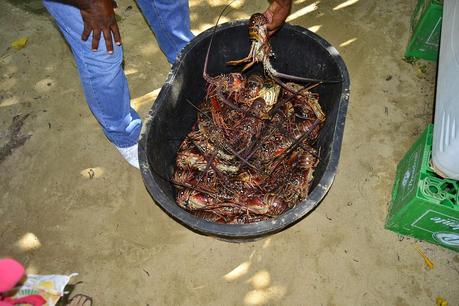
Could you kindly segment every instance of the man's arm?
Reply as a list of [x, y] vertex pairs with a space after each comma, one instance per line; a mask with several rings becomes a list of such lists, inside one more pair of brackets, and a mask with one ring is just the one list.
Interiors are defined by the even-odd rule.
[[121, 45], [121, 38], [118, 26], [115, 18], [114, 9], [117, 3], [113, 0], [58, 0], [61, 2], [70, 4], [80, 9], [84, 25], [84, 29], [81, 37], [85, 42], [89, 37], [92, 31], [93, 35], [92, 42], [92, 50], [95, 51], [98, 49], [101, 33], [103, 34], [108, 53], [113, 53], [112, 32], [113, 34], [114, 40], [117, 45]]
[[268, 18], [269, 22], [267, 25], [270, 37], [272, 35], [282, 26], [290, 12], [292, 4], [292, 0], [273, 0], [268, 8], [263, 14]]

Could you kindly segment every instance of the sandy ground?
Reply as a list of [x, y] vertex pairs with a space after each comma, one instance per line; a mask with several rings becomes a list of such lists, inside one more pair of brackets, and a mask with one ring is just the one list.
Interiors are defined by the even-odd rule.
[[[176, 223], [157, 207], [145, 189], [139, 172], [129, 166], [106, 140], [86, 105], [70, 51], [39, 1], [0, 1], [0, 74], [0, 220], [0, 256], [12, 256], [22, 261], [30, 273], [53, 274], [81, 273], [72, 283], [80, 282], [73, 291], [92, 295], [97, 305], [434, 305], [436, 296], [444, 296], [453, 305], [459, 305], [459, 257], [457, 253], [429, 244], [401, 238], [383, 228], [387, 210], [396, 164], [431, 119], [434, 93], [435, 65], [428, 63], [408, 64], [401, 59], [409, 36], [409, 18], [416, 1], [347, 1], [348, 6], [339, 6], [343, 1], [295, 0], [292, 22], [314, 30], [338, 48], [350, 71], [352, 87], [339, 168], [335, 182], [326, 198], [313, 213], [296, 225], [276, 235], [252, 243], [234, 244], [198, 235]], [[125, 65], [135, 106], [144, 119], [170, 68], [133, 0], [119, 0], [119, 15], [125, 49]], [[198, 33], [214, 23], [225, 1], [190, 0], [193, 32]], [[267, 2], [249, 1], [233, 10], [225, 20], [246, 18], [256, 11], [265, 10]], [[8, 48], [11, 42], [22, 35], [30, 38], [27, 46], [19, 52]], [[434, 269], [430, 271], [414, 248], [418, 244], [434, 262]]]

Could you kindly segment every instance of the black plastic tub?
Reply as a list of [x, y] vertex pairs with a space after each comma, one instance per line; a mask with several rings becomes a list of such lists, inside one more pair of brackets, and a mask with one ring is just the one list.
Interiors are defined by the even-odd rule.
[[[204, 61], [212, 30], [204, 31], [185, 47], [177, 60], [151, 109], [149, 119], [139, 144], [139, 156], [141, 171], [146, 188], [159, 206], [174, 219], [192, 230], [201, 234], [239, 240], [251, 239], [280, 231], [302, 219], [324, 198], [334, 179], [338, 163], [349, 96], [350, 81], [347, 69], [336, 49], [319, 36], [301, 27], [286, 24], [270, 41], [276, 56], [272, 62], [277, 71], [292, 75], [342, 81], [334, 84], [323, 84], [315, 89], [320, 95], [320, 103], [327, 117], [316, 144], [321, 148], [320, 154], [321, 161], [316, 170], [310, 193], [306, 199], [275, 219], [251, 224], [233, 225], [212, 223], [196, 217], [181, 209], [175, 202], [175, 190], [169, 179], [174, 170], [176, 154], [179, 145], [189, 132], [196, 119], [196, 111], [186, 100], [199, 104], [205, 94], [205, 82], [202, 77]], [[237, 71], [241, 69], [227, 66], [225, 61], [239, 59], [247, 55], [250, 45], [248, 38], [247, 21], [237, 21], [220, 25], [217, 30], [210, 53], [208, 73], [212, 75]]]

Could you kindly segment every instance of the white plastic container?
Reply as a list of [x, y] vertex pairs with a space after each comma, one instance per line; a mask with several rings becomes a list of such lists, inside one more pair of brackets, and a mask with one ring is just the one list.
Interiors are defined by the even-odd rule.
[[434, 123], [433, 145], [432, 152], [432, 162], [435, 169], [443, 176], [454, 179], [459, 180], [459, 0], [445, 0], [443, 4], [443, 15], [437, 83], [436, 104]]

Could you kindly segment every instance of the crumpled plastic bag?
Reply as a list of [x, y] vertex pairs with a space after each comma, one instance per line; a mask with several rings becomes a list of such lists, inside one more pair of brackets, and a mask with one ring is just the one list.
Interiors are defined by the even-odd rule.
[[39, 294], [47, 301], [46, 306], [54, 306], [64, 294], [64, 289], [69, 282], [72, 277], [78, 275], [78, 273], [73, 273], [69, 275], [40, 275], [28, 274], [26, 280], [23, 285], [22, 284], [17, 292], [12, 298], [20, 298], [29, 295]]

